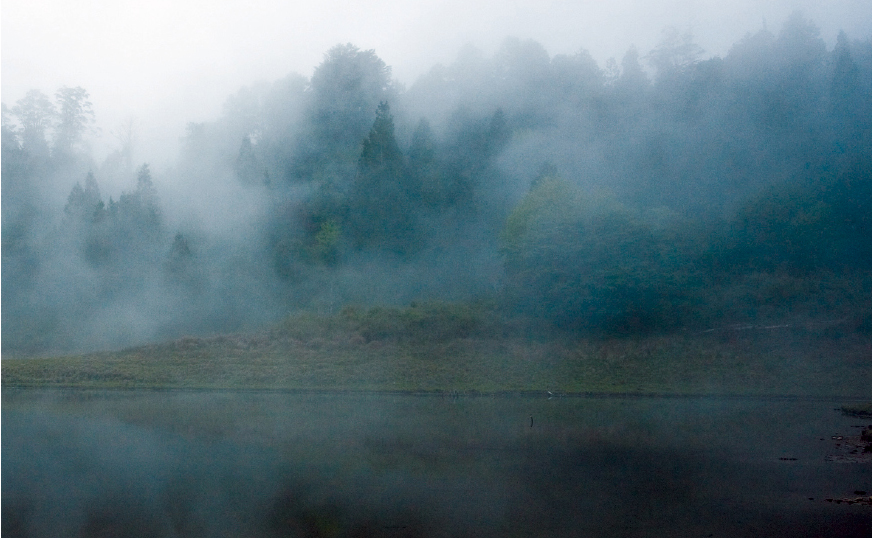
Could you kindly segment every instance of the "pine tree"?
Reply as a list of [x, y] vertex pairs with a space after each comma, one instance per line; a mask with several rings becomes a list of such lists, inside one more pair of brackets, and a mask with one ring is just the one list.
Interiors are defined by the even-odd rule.
[[88, 172], [85, 181], [84, 189], [79, 182], [75, 184], [69, 196], [64, 212], [76, 222], [97, 222], [102, 219], [104, 211], [104, 206], [96, 180], [92, 172]]
[[412, 175], [405, 173], [404, 158], [395, 139], [393, 119], [388, 102], [382, 102], [377, 109], [375, 121], [369, 135], [364, 141], [358, 164], [357, 178], [353, 187], [350, 219], [355, 240], [359, 246], [383, 248], [401, 253], [413, 251], [417, 236], [414, 213], [420, 198], [420, 189]]

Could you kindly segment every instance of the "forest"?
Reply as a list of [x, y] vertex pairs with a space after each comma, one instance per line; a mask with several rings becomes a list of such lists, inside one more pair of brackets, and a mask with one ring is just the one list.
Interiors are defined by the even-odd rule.
[[775, 32], [764, 29], [746, 35], [723, 57], [706, 57], [690, 33], [668, 28], [653, 51], [628, 50], [621, 60], [599, 65], [586, 51], [552, 56], [538, 42], [509, 38], [491, 58], [467, 46], [450, 65], [436, 65], [407, 88], [392, 78], [392, 70], [375, 52], [344, 43], [328, 50], [310, 78], [297, 74], [244, 86], [227, 98], [220, 118], [188, 125], [174, 167], [162, 171], [135, 160], [137, 139], [133, 121], [114, 131], [118, 149], [98, 163], [83, 144], [100, 108], [83, 88], [60, 87], [52, 97], [36, 89], [2, 111], [2, 352], [21, 356], [93, 351], [179, 338], [257, 329], [299, 312], [336, 313], [348, 308], [436, 303], [476, 306], [513, 329], [532, 336], [605, 337], [708, 329], [739, 324], [840, 323], [841, 330], [872, 333], [872, 37], [841, 35], [830, 49], [813, 22], [795, 13]]

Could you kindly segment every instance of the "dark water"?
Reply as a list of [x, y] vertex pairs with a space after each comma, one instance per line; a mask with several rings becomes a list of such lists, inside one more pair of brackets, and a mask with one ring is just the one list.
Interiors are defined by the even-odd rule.
[[826, 498], [854, 497], [858, 489], [872, 494], [872, 464], [827, 462], [826, 455], [840, 453], [833, 435], [857, 436], [864, 421], [843, 416], [833, 409], [843, 402], [781, 400], [464, 397], [373, 395], [3, 390], [2, 399], [2, 533], [4, 537], [287, 536], [670, 536], [733, 537], [872, 536], [872, 506], [827, 503]]

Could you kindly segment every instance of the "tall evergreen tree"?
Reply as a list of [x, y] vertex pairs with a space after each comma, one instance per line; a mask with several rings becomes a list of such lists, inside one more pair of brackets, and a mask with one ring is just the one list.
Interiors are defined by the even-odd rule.
[[74, 186], [68, 198], [67, 204], [64, 209], [65, 214], [76, 222], [83, 223], [92, 223], [101, 220], [103, 216], [104, 204], [101, 198], [99, 187], [92, 172], [89, 171], [86, 177], [84, 189], [78, 181]]
[[358, 164], [358, 171], [352, 193], [350, 222], [355, 241], [359, 246], [381, 248], [402, 253], [413, 251], [417, 236], [414, 214], [417, 210], [420, 197], [420, 187], [414, 183], [415, 177], [404, 173], [404, 159], [395, 137], [393, 120], [388, 102], [382, 102], [378, 107], [375, 120], [369, 135], [364, 141]]
[[359, 170], [364, 177], [383, 172], [398, 173], [402, 166], [402, 154], [396, 141], [394, 124], [388, 102], [381, 102], [377, 108], [375, 120], [368, 136], [363, 142], [359, 163]]
[[125, 193], [120, 196], [116, 209], [118, 217], [121, 221], [122, 231], [130, 237], [138, 241], [144, 239], [151, 241], [159, 239], [162, 223], [162, 214], [156, 189], [152, 181], [150, 170], [148, 164], [144, 164], [138, 169], [136, 189], [131, 193]]

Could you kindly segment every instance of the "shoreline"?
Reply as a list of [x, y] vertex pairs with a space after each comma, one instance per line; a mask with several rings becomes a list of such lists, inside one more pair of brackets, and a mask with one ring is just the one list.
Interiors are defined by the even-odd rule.
[[582, 399], [675, 399], [690, 400], [694, 399], [723, 400], [821, 402], [868, 402], [871, 396], [846, 395], [760, 394], [720, 393], [642, 392], [606, 392], [592, 391], [552, 393], [538, 390], [466, 391], [424, 390], [355, 389], [224, 387], [99, 387], [75, 385], [43, 385], [39, 384], [17, 385], [4, 385], [1, 390], [7, 391], [108, 392], [118, 393], [129, 392], [214, 393], [263, 394], [355, 396], [362, 395], [457, 398], [516, 398], [559, 399], [563, 398]]

